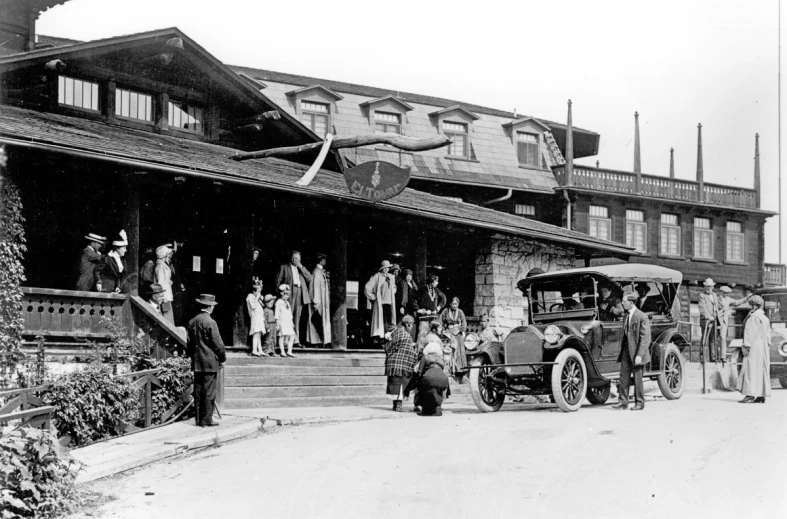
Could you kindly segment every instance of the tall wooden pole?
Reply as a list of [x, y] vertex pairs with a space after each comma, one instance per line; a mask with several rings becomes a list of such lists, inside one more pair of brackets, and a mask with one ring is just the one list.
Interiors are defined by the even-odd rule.
[[674, 178], [675, 180], [674, 159], [674, 148], [670, 148], [670, 160], [669, 175], [671, 180], [670, 185], [670, 198], [674, 199], [675, 195], [675, 185]]
[[702, 127], [701, 122], [698, 126], [697, 162], [696, 176], [698, 184], [698, 201], [703, 202], [705, 198], [704, 193], [704, 179], [703, 164], [702, 141], [702, 132], [701, 134]]
[[[124, 191], [120, 199], [122, 228], [126, 231], [128, 244], [127, 250], [124, 259], [125, 267], [127, 275], [137, 274], [139, 270], [140, 242], [140, 186], [134, 175], [123, 176], [122, 183]], [[135, 284], [131, 289], [131, 295], [139, 295], [138, 284]]]
[[[569, 98], [568, 103], [567, 125], [566, 146], [565, 186], [573, 186], [573, 160], [574, 156], [573, 143], [572, 103], [572, 102]], [[571, 204], [570, 197], [567, 190], [563, 189], [563, 194], [566, 201], [566, 228], [571, 229], [572, 214], [571, 213]]]
[[761, 202], [761, 180], [760, 165], [759, 142], [759, 136], [758, 132], [755, 136], [755, 154], [754, 177], [755, 201], [755, 207], [759, 209]]
[[635, 112], [634, 117], [635, 117], [634, 162], [633, 170], [636, 176], [635, 179], [635, 191], [638, 195], [641, 191], [641, 167], [640, 144], [639, 118], [638, 112]]

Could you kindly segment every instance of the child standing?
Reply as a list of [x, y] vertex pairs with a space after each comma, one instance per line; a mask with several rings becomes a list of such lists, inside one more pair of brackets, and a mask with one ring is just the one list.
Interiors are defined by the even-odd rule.
[[253, 346], [251, 355], [257, 357], [263, 355], [261, 340], [262, 334], [266, 332], [265, 323], [265, 318], [261, 299], [262, 281], [255, 277], [252, 286], [252, 291], [246, 298], [247, 307], [250, 319], [249, 333], [252, 337]]
[[289, 301], [290, 293], [290, 289], [289, 285], [283, 284], [279, 286], [279, 298], [275, 304], [275, 314], [278, 333], [278, 339], [281, 356], [295, 357], [292, 353], [292, 349], [295, 337], [295, 332], [292, 311]]
[[276, 298], [270, 294], [266, 294], [263, 299], [266, 333], [263, 339], [263, 354], [266, 354], [271, 357], [276, 356], [275, 352], [277, 332], [276, 317], [274, 309], [274, 305]]

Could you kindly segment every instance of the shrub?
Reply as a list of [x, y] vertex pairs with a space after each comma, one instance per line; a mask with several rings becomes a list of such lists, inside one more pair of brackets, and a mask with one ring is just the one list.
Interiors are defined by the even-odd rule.
[[153, 361], [151, 366], [162, 370], [155, 376], [161, 381], [162, 387], [152, 390], [152, 415], [151, 424], [158, 424], [162, 422], [161, 417], [180, 399], [184, 392], [188, 390], [193, 383], [193, 375], [190, 360], [184, 357], [174, 356], [162, 361]]
[[59, 452], [56, 438], [48, 431], [32, 428], [19, 428], [7, 427], [0, 430], [0, 517], [31, 517], [44, 518], [51, 517], [70, 510], [73, 497], [75, 471], [72, 468], [72, 462], [66, 462]]
[[60, 436], [69, 436], [75, 445], [85, 445], [107, 437], [116, 436], [122, 432], [124, 424], [134, 423], [138, 417], [138, 401], [141, 390], [130, 379], [112, 376], [108, 368], [94, 365], [82, 371], [66, 374], [53, 379], [46, 391], [42, 395], [42, 399], [49, 405], [55, 406], [54, 417], [55, 426]]

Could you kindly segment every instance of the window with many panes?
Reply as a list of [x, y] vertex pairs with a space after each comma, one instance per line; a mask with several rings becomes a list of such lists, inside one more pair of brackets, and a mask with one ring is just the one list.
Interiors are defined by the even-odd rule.
[[678, 256], [681, 254], [680, 241], [681, 243], [681, 229], [679, 225], [678, 215], [674, 214], [663, 213], [661, 216], [661, 225], [660, 248], [661, 254], [667, 255]]
[[744, 262], [744, 237], [741, 222], [728, 221], [726, 227], [726, 242], [727, 248], [726, 257], [727, 261]]
[[520, 165], [527, 166], [539, 167], [540, 163], [539, 156], [539, 136], [537, 135], [524, 132], [517, 132], [517, 149], [518, 161]]
[[643, 252], [647, 250], [646, 242], [647, 232], [647, 226], [644, 219], [644, 212], [637, 210], [626, 210], [626, 245], [633, 247], [638, 251]]
[[611, 221], [608, 214], [608, 208], [603, 206], [598, 206], [590, 205], [589, 210], [589, 235], [600, 239], [611, 240]]
[[170, 128], [200, 133], [204, 133], [204, 125], [203, 112], [202, 108], [175, 101], [169, 101], [168, 106], [168, 123]]
[[376, 111], [374, 112], [375, 126], [375, 131], [377, 132], [402, 134], [401, 114], [386, 112]]
[[446, 121], [442, 123], [444, 134], [453, 141], [448, 147], [447, 152], [449, 156], [467, 157], [468, 129], [468, 124], [451, 122]]
[[694, 217], [694, 257], [701, 259], [713, 259], [713, 232], [711, 228], [711, 222], [709, 218]]
[[59, 76], [58, 82], [58, 103], [62, 105], [90, 110], [95, 111], [99, 111], [99, 84], [81, 80], [65, 76]]
[[525, 216], [535, 216], [535, 206], [526, 204], [515, 204], [515, 214]]
[[128, 90], [117, 88], [115, 98], [115, 115], [126, 118], [150, 122], [152, 121], [152, 96]]
[[328, 133], [329, 129], [330, 113], [328, 104], [301, 100], [301, 111], [300, 118], [301, 122], [311, 129], [316, 135], [323, 137]]

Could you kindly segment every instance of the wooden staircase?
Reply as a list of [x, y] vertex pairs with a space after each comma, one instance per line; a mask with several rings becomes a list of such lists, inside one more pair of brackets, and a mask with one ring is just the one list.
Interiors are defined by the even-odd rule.
[[[224, 369], [224, 384], [223, 407], [228, 409], [387, 405], [392, 402], [385, 396], [384, 354], [377, 352], [306, 352], [295, 350], [296, 358], [281, 358], [277, 357], [257, 358], [241, 353], [230, 353]], [[471, 402], [468, 383], [459, 384], [452, 380], [452, 395], [448, 402]]]

